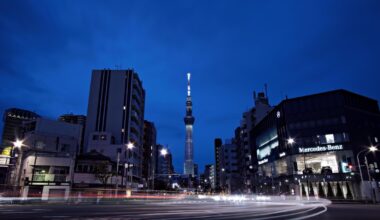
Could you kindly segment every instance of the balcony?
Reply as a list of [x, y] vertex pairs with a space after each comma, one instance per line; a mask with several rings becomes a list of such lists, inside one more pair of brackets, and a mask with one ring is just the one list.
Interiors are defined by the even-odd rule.
[[135, 109], [140, 109], [140, 104], [136, 99], [132, 99], [132, 108], [135, 107]]
[[136, 131], [138, 131], [140, 130], [140, 126], [134, 121], [136, 120], [131, 120], [130, 124], [132, 124], [130, 125], [136, 129]]
[[66, 182], [67, 180], [68, 175], [64, 174], [35, 174], [34, 173], [32, 182]]

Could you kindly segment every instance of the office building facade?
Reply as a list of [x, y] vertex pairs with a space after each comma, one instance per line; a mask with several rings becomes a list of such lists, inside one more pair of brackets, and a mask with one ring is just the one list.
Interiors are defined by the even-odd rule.
[[[137, 73], [133, 70], [129, 69], [125, 70], [113, 70], [106, 69], [102, 70], [93, 70], [92, 75], [90, 91], [84, 144], [87, 152], [91, 150], [95, 150], [110, 158], [114, 161], [118, 161], [122, 164], [130, 164], [133, 169], [128, 169], [128, 176], [132, 176], [135, 182], [141, 181], [142, 169], [143, 145], [144, 116], [145, 102], [145, 91], [139, 78]], [[132, 148], [128, 149], [127, 144], [132, 143]]]

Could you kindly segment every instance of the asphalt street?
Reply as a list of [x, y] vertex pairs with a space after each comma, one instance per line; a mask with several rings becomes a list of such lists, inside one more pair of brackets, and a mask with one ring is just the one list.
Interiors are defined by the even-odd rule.
[[379, 204], [375, 205], [371, 204], [333, 204], [327, 207], [328, 208], [327, 212], [321, 214], [316, 217], [312, 218], [309, 219], [311, 220], [330, 220], [334, 219], [351, 220], [379, 220], [380, 218], [380, 206]]
[[380, 213], [380, 206], [376, 205], [346, 204], [334, 204], [327, 207], [327, 211], [323, 206], [313, 205], [306, 205], [275, 203], [257, 203], [253, 204], [206, 201], [190, 201], [185, 200], [181, 201], [131, 201], [118, 203], [88, 204], [33, 204], [11, 205], [0, 205], [0, 219], [95, 219], [310, 219], [314, 220], [333, 219], [379, 219]]

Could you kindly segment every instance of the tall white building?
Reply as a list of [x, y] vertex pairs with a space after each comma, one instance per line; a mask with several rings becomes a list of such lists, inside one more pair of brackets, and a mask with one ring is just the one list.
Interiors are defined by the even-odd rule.
[[[95, 150], [115, 161], [119, 160], [120, 164], [130, 164], [132, 167], [132, 174], [134, 178], [141, 179], [142, 164], [144, 117], [145, 93], [142, 83], [135, 71], [130, 69], [124, 70], [116, 70], [104, 69], [102, 70], [93, 70], [90, 91], [87, 116], [85, 136], [85, 146], [88, 153], [91, 150]], [[127, 147], [129, 143], [133, 143], [132, 148]]]
[[190, 175], [194, 176], [194, 172], [193, 151], [193, 126], [195, 119], [192, 114], [192, 106], [191, 89], [190, 84], [191, 74], [187, 72], [187, 83], [188, 81], [187, 88], [186, 111], [186, 115], [184, 119], [185, 124], [186, 128], [186, 132], [185, 151], [184, 174], [186, 175]]

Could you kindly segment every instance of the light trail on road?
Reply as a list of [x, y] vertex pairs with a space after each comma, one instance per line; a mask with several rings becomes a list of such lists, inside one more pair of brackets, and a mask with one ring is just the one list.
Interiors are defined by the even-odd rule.
[[253, 196], [186, 196], [179, 199], [153, 200], [149, 199], [139, 200], [140, 199], [109, 200], [96, 203], [82, 203], [50, 204], [16, 205], [6, 205], [0, 206], [0, 217], [3, 219], [22, 219], [23, 216], [29, 219], [114, 219], [167, 219], [171, 220], [194, 219], [256, 219], [260, 220], [279, 219], [289, 219], [300, 220], [305, 219], [319, 215], [325, 212], [330, 201], [323, 199], [308, 198], [310, 200], [303, 200], [297, 197], [275, 197]]

